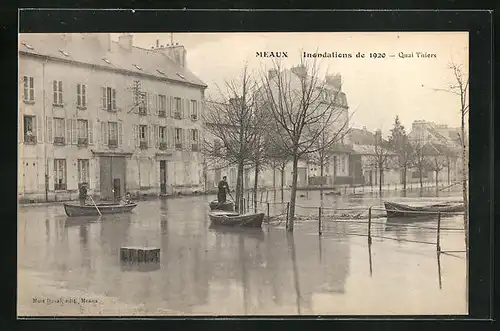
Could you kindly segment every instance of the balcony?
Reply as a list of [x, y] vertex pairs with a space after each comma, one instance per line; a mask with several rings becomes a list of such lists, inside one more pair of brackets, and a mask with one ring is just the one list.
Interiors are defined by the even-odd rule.
[[24, 139], [25, 144], [36, 144], [37, 141], [36, 136], [30, 135], [26, 135], [25, 134]]
[[118, 146], [118, 142], [117, 139], [109, 139], [108, 142], [108, 146], [111, 148], [116, 148]]
[[166, 117], [166, 111], [164, 110], [159, 110], [158, 115], [160, 117], [164, 117], [162, 118]]
[[148, 144], [147, 141], [140, 141], [140, 148], [142, 149], [146, 149], [148, 148]]
[[182, 143], [176, 143], [175, 145], [175, 149], [180, 150], [182, 149]]
[[55, 183], [54, 185], [54, 189], [55, 191], [62, 190], [66, 190], [67, 188], [67, 184], [65, 183]]
[[194, 143], [192, 145], [192, 151], [196, 151], [195, 152], [199, 151], [199, 147], [198, 144]]
[[54, 137], [54, 145], [65, 145], [65, 138], [63, 137]]
[[78, 145], [80, 147], [84, 147], [88, 146], [88, 138], [78, 138], [77, 146]]
[[160, 150], [164, 150], [168, 149], [168, 147], [167, 142], [160, 142], [159, 147]]
[[197, 114], [191, 114], [191, 119], [192, 121], [196, 121], [198, 118]]
[[181, 113], [179, 112], [174, 112], [174, 119], [181, 119]]

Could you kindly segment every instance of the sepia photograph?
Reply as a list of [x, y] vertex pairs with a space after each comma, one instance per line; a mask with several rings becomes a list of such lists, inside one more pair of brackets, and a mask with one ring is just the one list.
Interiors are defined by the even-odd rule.
[[18, 40], [18, 124], [17, 317], [191, 316], [223, 316], [468, 315], [469, 88], [469, 32], [216, 32], [131, 33], [19, 33]]

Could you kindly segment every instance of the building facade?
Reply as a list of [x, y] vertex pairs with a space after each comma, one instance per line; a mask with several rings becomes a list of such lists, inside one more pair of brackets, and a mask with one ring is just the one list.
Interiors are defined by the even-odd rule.
[[150, 50], [134, 47], [132, 35], [121, 35], [118, 42], [111, 41], [109, 34], [24, 34], [20, 36], [19, 61], [19, 158], [18, 191], [28, 200], [62, 200], [76, 198], [80, 184], [88, 183], [91, 193], [103, 199], [116, 199], [128, 191], [134, 194], [171, 194], [202, 189], [202, 159], [199, 146], [203, 128], [201, 121], [202, 107], [206, 85], [186, 68], [186, 53], [183, 46], [154, 47]]

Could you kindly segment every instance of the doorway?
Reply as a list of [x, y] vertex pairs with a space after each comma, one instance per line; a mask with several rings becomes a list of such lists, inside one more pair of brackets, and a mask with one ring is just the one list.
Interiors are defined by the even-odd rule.
[[166, 194], [167, 192], [167, 179], [166, 181], [167, 174], [166, 169], [167, 169], [165, 160], [160, 160], [160, 193], [162, 194]]
[[118, 201], [120, 199], [121, 195], [121, 190], [120, 179], [118, 178], [114, 178], [113, 181], [113, 187], [114, 193], [113, 195], [114, 201]]

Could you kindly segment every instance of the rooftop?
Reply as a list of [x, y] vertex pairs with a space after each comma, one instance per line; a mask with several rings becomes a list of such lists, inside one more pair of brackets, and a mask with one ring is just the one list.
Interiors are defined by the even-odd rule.
[[114, 41], [109, 41], [109, 49], [103, 45], [102, 41], [106, 34], [33, 34], [19, 34], [19, 52], [26, 55], [43, 56], [62, 61], [70, 61], [100, 67], [106, 69], [124, 70], [139, 75], [147, 75], [163, 80], [167, 79], [181, 83], [195, 85], [203, 88], [208, 86], [186, 68], [181, 66], [168, 56], [160, 51], [152, 49], [150, 50], [134, 46], [129, 50], [125, 49]]

